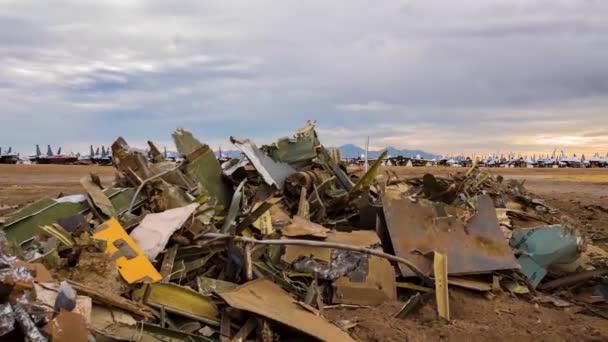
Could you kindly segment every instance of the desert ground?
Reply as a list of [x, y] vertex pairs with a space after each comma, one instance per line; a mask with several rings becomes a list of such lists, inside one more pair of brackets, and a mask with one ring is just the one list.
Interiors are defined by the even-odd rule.
[[[331, 320], [349, 320], [358, 322], [353, 335], [361, 341], [500, 341], [523, 340], [546, 341], [608, 341], [608, 320], [601, 318], [580, 314], [580, 308], [572, 307], [558, 309], [549, 305], [529, 303], [526, 299], [512, 297], [506, 292], [491, 300], [472, 292], [451, 288], [450, 297], [453, 321], [448, 324], [437, 322], [432, 306], [426, 306], [412, 319], [401, 320], [393, 317], [402, 306], [403, 302], [387, 303], [379, 307], [352, 310], [330, 309], [323, 313]], [[525, 181], [525, 186], [549, 204], [580, 223], [581, 230], [598, 245], [608, 251], [608, 169], [484, 169], [493, 174]], [[78, 180], [92, 171], [98, 174], [104, 184], [111, 184], [115, 171], [114, 167], [98, 166], [17, 165], [0, 165], [0, 216], [6, 215], [17, 208], [45, 196], [53, 197], [83, 192]], [[420, 176], [426, 173], [442, 175], [459, 171], [455, 168], [391, 168], [381, 170], [404, 176]], [[405, 294], [401, 300], [408, 300]]]

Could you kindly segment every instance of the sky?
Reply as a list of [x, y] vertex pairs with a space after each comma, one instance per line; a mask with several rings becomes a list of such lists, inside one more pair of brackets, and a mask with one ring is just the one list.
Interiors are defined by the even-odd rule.
[[258, 1], [70, 0], [56, 1], [0, 0], [0, 146], [11, 146], [22, 154], [34, 153], [34, 144], [62, 146], [64, 151], [87, 152], [89, 144], [111, 144], [119, 135], [140, 148], [148, 138], [172, 148], [170, 133], [179, 126], [190, 130], [203, 142], [229, 150], [228, 136], [247, 137], [261, 145], [290, 134], [309, 119], [316, 120], [321, 141], [330, 147], [352, 142], [361, 146], [369, 135], [372, 147], [394, 146], [443, 154], [457, 153], [484, 154], [500, 152], [549, 153], [555, 148], [571, 153], [608, 153], [608, 1], [603, 0], [365, 1]]

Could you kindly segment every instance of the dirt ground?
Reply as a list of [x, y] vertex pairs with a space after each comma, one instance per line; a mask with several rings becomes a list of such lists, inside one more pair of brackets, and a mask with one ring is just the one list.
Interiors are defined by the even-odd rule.
[[351, 332], [356, 339], [363, 341], [416, 341], [552, 341], [608, 341], [608, 324], [606, 320], [577, 313], [574, 308], [558, 309], [535, 305], [521, 299], [510, 297], [506, 292], [491, 301], [476, 293], [450, 287], [450, 297], [451, 323], [438, 322], [434, 301], [431, 301], [410, 318], [404, 320], [393, 317], [403, 306], [402, 302], [386, 303], [378, 307], [351, 310], [339, 309], [326, 310], [326, 317], [334, 321], [348, 320], [359, 323]]
[[[379, 307], [350, 310], [342, 309], [331, 309], [324, 311], [324, 316], [333, 321], [347, 320], [359, 323], [350, 331], [355, 338], [362, 341], [508, 341], [512, 340], [527, 341], [608, 341], [608, 320], [581, 314], [579, 308], [573, 307], [559, 309], [551, 306], [533, 304], [524, 299], [512, 297], [504, 292], [491, 300], [477, 293], [451, 288], [450, 293], [450, 304], [453, 320], [449, 324], [437, 321], [433, 303], [429, 302], [414, 317], [403, 320], [393, 317], [403, 307], [403, 302], [387, 303]], [[485, 169], [491, 173], [526, 181], [525, 186], [555, 208], [579, 221], [588, 237], [596, 238], [596, 244], [608, 249], [608, 169]], [[15, 165], [0, 165], [0, 216], [14, 210], [13, 205], [21, 206], [44, 196], [56, 197], [59, 193], [72, 194], [82, 192], [79, 179], [90, 172], [96, 172], [105, 184], [111, 184], [115, 168], [95, 166]], [[384, 168], [401, 176], [420, 176], [427, 172], [440, 175], [462, 171], [454, 168], [401, 168]]]
[[21, 206], [37, 200], [43, 197], [57, 197], [61, 194], [67, 195], [72, 194], [82, 193], [82, 187], [79, 182], [82, 177], [92, 172], [99, 175], [104, 185], [108, 185], [113, 181], [115, 170], [112, 166], [84, 165], [8, 165], [0, 164], [0, 216], [14, 210], [14, 206]]

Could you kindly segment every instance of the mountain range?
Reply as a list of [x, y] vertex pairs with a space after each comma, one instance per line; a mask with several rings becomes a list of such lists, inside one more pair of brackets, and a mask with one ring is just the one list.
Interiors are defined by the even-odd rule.
[[[387, 151], [389, 156], [393, 157], [397, 156], [412, 157], [420, 156], [420, 158], [431, 159], [439, 156], [420, 150], [397, 149], [397, 148], [390, 146], [384, 149], [376, 150], [372, 150], [368, 151], [368, 157], [373, 159], [378, 157], [382, 152]], [[364, 149], [360, 147], [353, 144], [347, 144], [339, 147], [343, 158], [356, 158], [364, 155], [365, 151]]]

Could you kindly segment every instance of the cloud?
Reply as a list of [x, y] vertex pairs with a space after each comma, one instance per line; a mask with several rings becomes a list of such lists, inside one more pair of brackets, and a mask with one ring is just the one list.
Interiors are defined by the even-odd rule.
[[342, 110], [348, 112], [385, 112], [393, 110], [397, 108], [397, 106], [389, 104], [379, 101], [371, 101], [366, 103], [361, 104], [357, 103], [340, 105], [336, 106], [339, 110]]
[[492, 150], [551, 151], [556, 144], [573, 151], [606, 152], [605, 137], [608, 85], [608, 4], [604, 1], [534, 0], [510, 2], [465, 0], [453, 5], [437, 0], [423, 1], [264, 1], [90, 1], [62, 0], [54, 3], [29, 0], [0, 0], [0, 140], [30, 154], [35, 143], [71, 146], [75, 149], [88, 145], [88, 140], [109, 143], [120, 134], [133, 141], [167, 140], [175, 126], [185, 126], [213, 145], [224, 144], [228, 135], [247, 136], [261, 143], [289, 134], [308, 119], [317, 119], [322, 137], [329, 146], [347, 142], [360, 143], [365, 136], [371, 136], [373, 145], [391, 144], [400, 147], [425, 149], [435, 153]]

